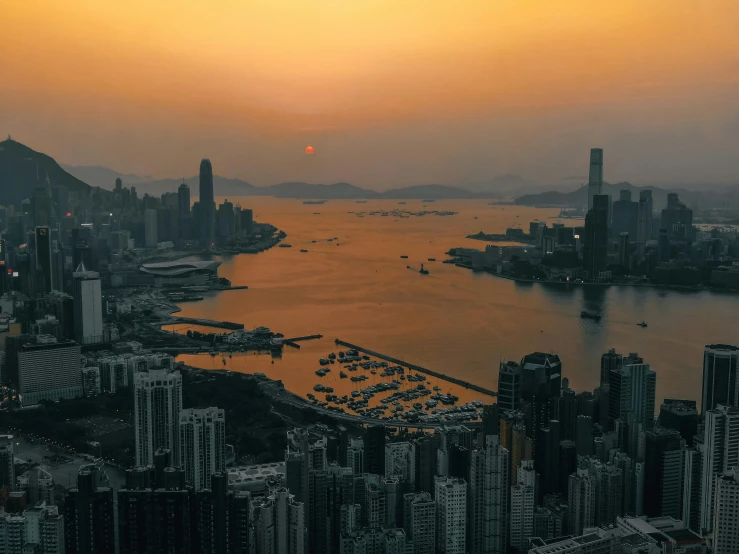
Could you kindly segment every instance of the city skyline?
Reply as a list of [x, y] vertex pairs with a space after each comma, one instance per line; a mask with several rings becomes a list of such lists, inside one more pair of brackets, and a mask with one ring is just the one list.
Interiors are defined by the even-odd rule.
[[[14, 109], [0, 112], [0, 129], [71, 165], [97, 165], [160, 178], [191, 174], [191, 159], [210, 157], [221, 172], [261, 186], [285, 181], [348, 182], [376, 189], [431, 183], [466, 186], [487, 182], [498, 175], [517, 174], [538, 182], [555, 183], [570, 176], [586, 181], [581, 152], [595, 144], [609, 151], [606, 180], [642, 183], [736, 183], [739, 110], [733, 101], [736, 83], [729, 68], [736, 64], [739, 41], [733, 31], [739, 9], [733, 2], [714, 0], [697, 7], [669, 2], [608, 2], [584, 7], [578, 2], [469, 2], [463, 8], [446, 2], [409, 2], [400, 7], [360, 0], [347, 6], [328, 0], [305, 4], [293, 1], [278, 7], [222, 1], [212, 6], [149, 6], [143, 2], [94, 6], [78, 1], [75, 11], [41, 0], [7, 6], [8, 31], [0, 39], [5, 52], [24, 52], [24, 56], [4, 56], [0, 66], [6, 82], [0, 100]], [[317, 151], [308, 157], [303, 150], [310, 143]]]

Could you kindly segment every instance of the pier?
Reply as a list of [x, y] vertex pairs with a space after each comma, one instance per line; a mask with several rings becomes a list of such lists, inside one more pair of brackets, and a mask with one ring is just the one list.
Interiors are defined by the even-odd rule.
[[218, 321], [206, 319], [192, 318], [177, 316], [171, 316], [170, 320], [161, 322], [160, 325], [168, 325], [186, 323], [205, 326], [209, 327], [226, 329], [231, 330], [240, 330], [244, 329], [244, 324], [225, 321]]
[[297, 342], [309, 340], [314, 340], [323, 338], [323, 335], [319, 334], [313, 334], [315, 335], [310, 335], [291, 338], [283, 338], [283, 344], [299, 349], [301, 347]]
[[391, 357], [341, 340], [337, 338], [334, 342], [338, 345], [353, 349], [386, 361], [405, 367], [414, 371], [428, 375], [490, 396], [497, 396], [497, 392], [466, 381], [435, 371], [413, 364], [408, 363], [396, 358]]

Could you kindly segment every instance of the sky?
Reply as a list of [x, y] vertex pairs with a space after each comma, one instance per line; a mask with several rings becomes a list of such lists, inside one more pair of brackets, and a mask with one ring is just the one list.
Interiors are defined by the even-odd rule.
[[[683, 184], [739, 183], [739, 3], [735, 0], [536, 0], [64, 0], [0, 0], [0, 132], [71, 165], [102, 165], [119, 171], [162, 178], [196, 174], [202, 157], [211, 158], [215, 173], [263, 185], [286, 181], [345, 182], [377, 189], [432, 183], [462, 186], [484, 183], [498, 175], [515, 174], [544, 184], [585, 178], [590, 147], [604, 147], [606, 181], [628, 180], [635, 184]], [[313, 155], [304, 154], [308, 144], [316, 147]]]

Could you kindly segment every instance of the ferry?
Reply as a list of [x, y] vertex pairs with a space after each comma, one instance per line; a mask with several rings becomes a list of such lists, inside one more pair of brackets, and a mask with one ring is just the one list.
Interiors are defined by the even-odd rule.
[[581, 311], [580, 315], [582, 319], [591, 319], [595, 321], [600, 321], [601, 319], [601, 315], [596, 313], [593, 313], [585, 311]]

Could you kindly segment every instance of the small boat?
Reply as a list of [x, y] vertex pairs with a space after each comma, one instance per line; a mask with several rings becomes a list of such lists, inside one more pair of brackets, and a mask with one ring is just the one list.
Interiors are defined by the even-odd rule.
[[648, 324], [644, 321], [641, 322], [636, 324], [639, 326], [643, 328], [649, 327], [648, 326]]
[[309, 252], [308, 251], [307, 249], [301, 249], [300, 252], [305, 253]]
[[430, 272], [426, 269], [425, 269], [423, 264], [421, 264], [421, 267], [419, 271], [419, 274], [426, 275], [430, 274], [428, 273]]
[[408, 256], [406, 255], [401, 255], [400, 258], [403, 259], [408, 259]]
[[292, 246], [291, 244], [283, 243], [278, 246], [281, 248], [291, 248]]
[[580, 313], [581, 318], [586, 319], [591, 319], [595, 321], [600, 321], [601, 317], [601, 315], [596, 313], [593, 313], [585, 311], [581, 311], [581, 315]]
[[437, 261], [436, 260], [436, 258], [428, 258], [428, 261], [433, 262]]
[[347, 374], [342, 371], [339, 373], [339, 377], [343, 379], [346, 378], [347, 378]]
[[222, 358], [222, 362], [225, 367], [226, 364], [226, 359], [224, 358]]

